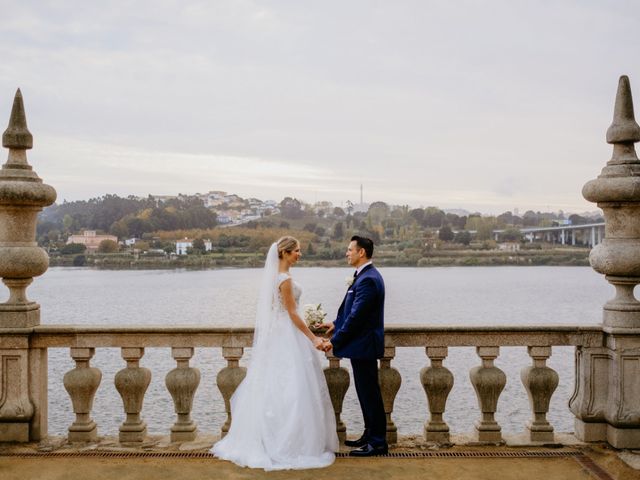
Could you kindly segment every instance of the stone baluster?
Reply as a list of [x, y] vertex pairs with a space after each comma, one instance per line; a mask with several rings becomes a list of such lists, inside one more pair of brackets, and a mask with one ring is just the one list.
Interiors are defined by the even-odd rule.
[[386, 432], [386, 436], [388, 444], [393, 444], [397, 443], [397, 427], [391, 417], [393, 410], [394, 401], [402, 382], [401, 375], [398, 370], [390, 365], [391, 361], [395, 356], [395, 347], [389, 347], [384, 349], [384, 355], [380, 362], [380, 367], [378, 373], [382, 397], [387, 421]]
[[528, 352], [533, 361], [533, 365], [525, 367], [521, 370], [521, 379], [524, 385], [528, 395], [533, 415], [532, 420], [527, 425], [531, 442], [554, 442], [554, 431], [553, 427], [547, 420], [546, 415], [548, 411], [551, 398], [558, 385], [559, 379], [558, 374], [552, 369], [546, 365], [546, 361], [551, 355], [551, 346], [534, 346], [528, 348]]
[[37, 215], [44, 207], [55, 202], [56, 192], [52, 187], [44, 184], [27, 161], [27, 150], [33, 147], [33, 138], [27, 127], [26, 116], [21, 92], [18, 90], [15, 95], [8, 126], [2, 137], [2, 145], [9, 150], [7, 160], [0, 171], [0, 276], [9, 290], [9, 299], [0, 305], [0, 442], [16, 442], [39, 441], [47, 436], [47, 350], [31, 348], [28, 330], [22, 335], [3, 335], [3, 330], [15, 328], [29, 328], [40, 324], [40, 305], [27, 299], [26, 289], [34, 277], [41, 275], [47, 270], [49, 262], [47, 253], [36, 244]]
[[350, 383], [350, 377], [347, 369], [340, 366], [340, 359], [328, 353], [326, 355], [329, 360], [329, 367], [324, 368], [324, 373], [328, 389], [335, 415], [337, 435], [342, 444], [346, 439], [346, 426], [341, 418], [344, 399]]
[[174, 347], [172, 350], [172, 357], [177, 361], [177, 368], [173, 369], [166, 375], [165, 382], [166, 386], [172, 397], [177, 415], [177, 420], [171, 428], [171, 442], [178, 442], [191, 441], [195, 439], [197, 434], [197, 425], [191, 418], [191, 412], [195, 393], [200, 382], [200, 371], [196, 368], [190, 367], [189, 362], [194, 353], [194, 349], [190, 347], [184, 348], [178, 348]]
[[[597, 178], [586, 183], [582, 192], [585, 199], [596, 203], [603, 211], [605, 222], [605, 237], [590, 253], [590, 265], [616, 288], [615, 298], [605, 303], [603, 310], [603, 326], [607, 356], [605, 373], [590, 383], [596, 386], [596, 392], [587, 393], [586, 385], [576, 387], [577, 391], [597, 399], [606, 396], [604, 403], [604, 425], [594, 410], [589, 411], [589, 404], [580, 405], [576, 397], [571, 409], [577, 414], [576, 433], [584, 440], [606, 440], [616, 448], [640, 448], [640, 409], [638, 381], [640, 377], [640, 302], [634, 297], [634, 289], [640, 282], [640, 162], [635, 151], [635, 143], [640, 141], [640, 126], [636, 123], [629, 80], [627, 76], [621, 76], [619, 81], [614, 110], [613, 121], [606, 133], [606, 141], [614, 146], [612, 156]], [[599, 353], [584, 351], [585, 364], [598, 362]], [[576, 378], [577, 384], [590, 382], [585, 377]], [[589, 362], [588, 355], [593, 357]]]
[[142, 409], [143, 405], [144, 396], [151, 380], [151, 370], [139, 366], [140, 360], [144, 354], [144, 348], [140, 348], [122, 347], [121, 352], [122, 357], [127, 363], [127, 367], [116, 373], [115, 380], [115, 386], [117, 390], [122, 398], [126, 415], [126, 421], [120, 426], [119, 433], [119, 439], [121, 443], [136, 442], [142, 442], [147, 434], [146, 423], [142, 421], [140, 413]]
[[76, 364], [75, 368], [69, 371], [64, 375], [63, 382], [64, 386], [72, 400], [73, 410], [76, 416], [75, 422], [69, 427], [68, 442], [88, 442], [97, 440], [97, 426], [91, 415], [95, 394], [101, 382], [102, 374], [98, 368], [90, 367], [90, 359], [94, 356], [95, 348], [70, 348], [70, 354]]
[[426, 347], [426, 353], [430, 360], [430, 366], [423, 368], [420, 373], [421, 382], [425, 391], [427, 397], [430, 414], [430, 418], [425, 424], [424, 432], [426, 441], [440, 443], [449, 443], [450, 439], [449, 428], [443, 417], [447, 398], [454, 384], [454, 379], [453, 375], [447, 368], [443, 366], [443, 361], [448, 355], [448, 347]]
[[499, 443], [503, 441], [501, 434], [501, 428], [495, 420], [495, 414], [499, 397], [506, 384], [506, 376], [504, 372], [498, 368], [494, 366], [494, 360], [499, 356], [499, 347], [476, 347], [477, 354], [482, 360], [482, 365], [471, 368], [470, 375], [471, 382], [475, 390], [482, 416], [480, 421], [475, 423], [477, 441], [485, 443]]
[[233, 394], [237, 388], [244, 379], [246, 375], [246, 367], [239, 367], [239, 361], [242, 357], [243, 353], [243, 348], [239, 347], [223, 347], [222, 350], [223, 357], [227, 360], [227, 366], [219, 371], [216, 379], [218, 388], [223, 396], [227, 418], [221, 430], [221, 436], [223, 437], [228, 433], [232, 419], [231, 405], [230, 401]]

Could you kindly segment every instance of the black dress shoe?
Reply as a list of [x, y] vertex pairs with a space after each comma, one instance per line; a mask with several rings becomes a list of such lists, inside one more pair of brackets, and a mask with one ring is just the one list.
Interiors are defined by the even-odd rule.
[[349, 455], [356, 457], [366, 457], [384, 455], [388, 454], [388, 446], [386, 445], [375, 447], [368, 443], [363, 446], [357, 449], [350, 451]]
[[360, 439], [354, 440], [346, 440], [344, 441], [344, 445], [348, 447], [361, 447], [367, 444], [367, 440], [364, 435], [359, 438]]

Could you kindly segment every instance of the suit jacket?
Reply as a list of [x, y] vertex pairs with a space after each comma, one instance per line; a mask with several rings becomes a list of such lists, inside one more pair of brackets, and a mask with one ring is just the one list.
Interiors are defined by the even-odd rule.
[[372, 265], [368, 265], [362, 270], [348, 290], [342, 303], [339, 308], [335, 322], [335, 330], [331, 340], [333, 347], [333, 353], [336, 357], [358, 359], [373, 359], [382, 358], [384, 351], [384, 309], [385, 289], [383, 280], [377, 269]]

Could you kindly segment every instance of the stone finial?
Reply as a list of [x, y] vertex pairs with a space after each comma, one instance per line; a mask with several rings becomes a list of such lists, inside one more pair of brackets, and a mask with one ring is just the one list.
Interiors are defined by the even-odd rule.
[[613, 121], [606, 134], [606, 141], [611, 144], [634, 142], [640, 141], [640, 127], [635, 121], [632, 97], [628, 75], [622, 75], [619, 80], [618, 88], [615, 103]]
[[40, 309], [37, 303], [29, 301], [26, 296], [26, 289], [33, 277], [41, 275], [47, 270], [49, 262], [47, 253], [36, 244], [37, 217], [42, 208], [53, 203], [56, 198], [56, 192], [51, 186], [44, 184], [28, 163], [26, 150], [32, 148], [32, 136], [27, 127], [22, 95], [19, 89], [15, 97], [8, 128], [3, 134], [3, 146], [9, 149], [7, 161], [0, 170], [0, 249], [0, 276], [11, 292], [8, 301], [0, 305], [0, 327], [29, 327], [39, 324]]
[[19, 87], [15, 95], [12, 109], [8, 127], [3, 134], [3, 147], [7, 148], [22, 149], [31, 149], [33, 146], [33, 139], [32, 134], [28, 130], [22, 95]]
[[590, 251], [590, 265], [598, 272], [606, 275], [606, 279], [616, 288], [616, 297], [605, 304], [603, 318], [606, 329], [640, 329], [640, 303], [634, 298], [633, 289], [640, 281], [640, 189], [640, 162], [637, 157], [634, 144], [640, 140], [640, 128], [634, 118], [632, 99], [628, 76], [620, 77], [615, 104], [613, 122], [607, 133], [607, 141], [613, 144], [613, 154], [597, 178], [586, 183], [582, 192], [585, 199], [596, 203], [603, 211], [605, 219], [605, 240]]

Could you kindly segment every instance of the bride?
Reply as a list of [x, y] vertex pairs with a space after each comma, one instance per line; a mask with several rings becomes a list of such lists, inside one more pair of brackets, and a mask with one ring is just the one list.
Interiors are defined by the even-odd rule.
[[300, 244], [294, 237], [285, 236], [270, 246], [265, 264], [257, 309], [253, 347], [246, 377], [231, 398], [231, 424], [228, 434], [211, 448], [211, 452], [219, 458], [229, 460], [239, 465], [267, 470], [296, 469], [325, 467], [333, 463], [338, 446], [335, 417], [317, 349], [322, 346], [322, 339], [314, 335], [298, 313], [301, 288], [291, 277], [289, 270], [301, 257]]

